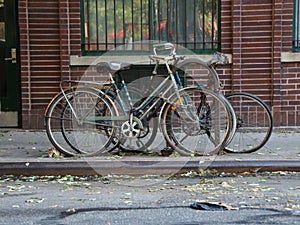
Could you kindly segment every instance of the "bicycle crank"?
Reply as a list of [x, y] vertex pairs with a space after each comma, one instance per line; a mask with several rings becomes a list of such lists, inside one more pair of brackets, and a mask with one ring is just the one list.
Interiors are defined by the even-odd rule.
[[141, 130], [138, 123], [134, 121], [131, 124], [130, 121], [127, 121], [123, 123], [121, 127], [121, 131], [123, 135], [127, 138], [137, 138], [140, 134]]

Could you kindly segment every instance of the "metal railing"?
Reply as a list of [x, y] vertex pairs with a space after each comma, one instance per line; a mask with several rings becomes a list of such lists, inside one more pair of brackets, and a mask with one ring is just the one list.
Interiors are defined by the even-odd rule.
[[156, 40], [172, 42], [193, 50], [206, 51], [219, 49], [220, 43], [219, 33], [220, 29], [220, 7], [219, 0], [81, 0], [81, 5], [82, 9], [81, 13], [82, 33], [82, 48], [85, 53], [98, 52], [104, 52], [127, 44], [126, 50], [148, 50], [152, 46], [132, 45], [132, 43], [150, 40]]

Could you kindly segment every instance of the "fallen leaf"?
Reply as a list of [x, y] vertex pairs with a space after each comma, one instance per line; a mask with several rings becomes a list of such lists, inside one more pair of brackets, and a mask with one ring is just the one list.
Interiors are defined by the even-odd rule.
[[257, 182], [262, 183], [267, 182], [267, 180], [263, 179], [262, 179]]
[[63, 157], [63, 154], [60, 152], [55, 148], [48, 148], [48, 156], [51, 158]]
[[37, 203], [41, 203], [46, 199], [44, 198], [37, 197], [33, 197], [24, 201], [27, 203], [32, 203], [33, 204]]
[[125, 204], [129, 206], [132, 206], [133, 204], [133, 202], [131, 201], [124, 201]]
[[67, 215], [76, 213], [78, 211], [74, 208], [70, 208], [72, 209], [66, 209], [68, 210], [64, 211], [65, 215], [66, 213]]

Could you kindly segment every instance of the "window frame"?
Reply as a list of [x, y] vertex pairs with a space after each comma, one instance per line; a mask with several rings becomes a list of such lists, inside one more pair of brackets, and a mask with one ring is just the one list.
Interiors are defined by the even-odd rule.
[[[82, 56], [100, 56], [110, 51], [110, 55], [113, 54], [112, 51], [108, 50], [86, 50], [85, 48], [86, 44], [85, 35], [85, 14], [84, 1], [86, 0], [80, 0], [80, 18], [81, 38], [80, 36], [81, 42], [81, 52]], [[213, 45], [217, 46], [213, 49], [205, 49], [201, 48], [195, 49], [189, 49], [194, 53], [199, 55], [210, 54], [211, 54], [217, 51], [220, 51], [221, 47], [221, 0], [215, 0], [217, 4], [217, 27], [218, 29], [216, 33], [217, 39], [216, 43]], [[127, 50], [121, 51], [122, 50], [118, 51], [114, 51], [116, 55], [148, 55], [150, 51], [135, 50], [137, 51], [125, 51]], [[152, 5], [152, 0], [148, 0], [150, 5], [148, 10], [151, 11]], [[153, 13], [149, 12], [149, 20], [153, 19]], [[172, 43], [177, 44], [177, 43], [172, 42]], [[151, 33], [150, 31], [150, 35], [151, 37]], [[165, 41], [160, 41], [163, 42]], [[203, 42], [206, 43], [208, 42]]]
[[300, 0], [294, 0], [293, 19], [293, 29], [292, 46], [292, 51], [295, 52], [300, 52]]

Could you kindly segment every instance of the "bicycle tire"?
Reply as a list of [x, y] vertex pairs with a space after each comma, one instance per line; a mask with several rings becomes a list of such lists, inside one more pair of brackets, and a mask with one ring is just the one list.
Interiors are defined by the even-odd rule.
[[[49, 139], [53, 146], [62, 153], [67, 156], [74, 156], [78, 155], [83, 156], [92, 156], [109, 151], [115, 147], [116, 143], [111, 146], [116, 132], [113, 126], [112, 121], [97, 121], [97, 116], [113, 116], [117, 114], [111, 103], [105, 97], [101, 97], [99, 91], [95, 89], [86, 87], [78, 87], [69, 89], [56, 95], [47, 107], [45, 114], [45, 118], [46, 132]], [[77, 113], [77, 119], [74, 115], [73, 110]], [[105, 115], [103, 114], [103, 110], [105, 110]], [[100, 106], [102, 111], [100, 113]], [[65, 100], [68, 99], [69, 103]]]
[[273, 127], [273, 120], [271, 111], [269, 107], [264, 103], [262, 99], [252, 94], [244, 92], [238, 92], [225, 95], [225, 96], [231, 104], [234, 109], [237, 119], [237, 126], [236, 131], [231, 141], [224, 149], [226, 152], [235, 153], [249, 153], [257, 151], [265, 145], [269, 139], [272, 133]]
[[161, 124], [163, 132], [168, 143], [172, 148], [180, 154], [185, 156], [196, 155], [211, 155], [220, 152], [223, 148], [233, 129], [235, 129], [234, 124], [235, 118], [228, 102], [223, 96], [210, 90], [200, 87], [191, 87], [180, 90], [179, 93], [180, 98], [188, 98], [189, 104], [182, 107], [179, 103], [181, 101], [175, 94], [170, 100], [171, 104], [166, 104], [163, 110], [161, 120]]

